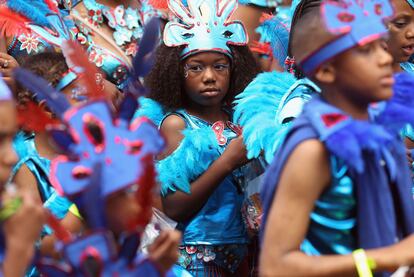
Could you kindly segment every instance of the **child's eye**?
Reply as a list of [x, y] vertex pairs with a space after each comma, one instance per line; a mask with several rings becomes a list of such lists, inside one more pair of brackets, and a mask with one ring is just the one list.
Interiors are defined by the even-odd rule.
[[187, 64], [186, 69], [193, 72], [200, 72], [204, 70], [204, 68], [200, 65], [188, 65]]
[[369, 44], [362, 46], [358, 48], [359, 52], [364, 53], [370, 53], [373, 48], [372, 44]]
[[229, 67], [229, 65], [227, 64], [215, 64], [214, 67], [215, 70], [218, 71], [223, 71], [228, 69]]
[[402, 28], [406, 26], [407, 25], [407, 21], [404, 19], [401, 19], [397, 20], [392, 22], [392, 23], [395, 27], [400, 28]]

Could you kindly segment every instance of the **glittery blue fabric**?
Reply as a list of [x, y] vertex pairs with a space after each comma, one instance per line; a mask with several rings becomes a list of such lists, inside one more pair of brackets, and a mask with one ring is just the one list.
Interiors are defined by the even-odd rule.
[[348, 167], [341, 161], [333, 156], [331, 158], [331, 166], [332, 182], [329, 188], [323, 193], [315, 204], [315, 207], [310, 216], [311, 220], [307, 235], [301, 246], [301, 250], [309, 255], [334, 254], [347, 254], [352, 252], [355, 247], [355, 240], [352, 234], [356, 223], [355, 212], [355, 204], [354, 186], [352, 181], [347, 175]]
[[[71, 202], [65, 198], [59, 196], [50, 183], [48, 177], [50, 166], [50, 161], [40, 156], [37, 152], [34, 142], [34, 136], [25, 134], [23, 132], [19, 132], [16, 136], [13, 145], [15, 150], [19, 157], [19, 161], [13, 169], [10, 180], [15, 176], [20, 168], [24, 165], [29, 169], [37, 180], [38, 190], [42, 201], [45, 207], [49, 209], [58, 219], [62, 219], [66, 214], [71, 204]], [[46, 234], [50, 234], [50, 230], [45, 228], [44, 233]]]

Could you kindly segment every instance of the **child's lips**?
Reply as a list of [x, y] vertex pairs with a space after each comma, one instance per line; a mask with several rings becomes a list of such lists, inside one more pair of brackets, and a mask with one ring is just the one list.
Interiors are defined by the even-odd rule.
[[387, 75], [383, 77], [380, 80], [380, 85], [390, 87], [394, 85], [395, 81], [394, 77], [391, 75]]
[[201, 92], [201, 93], [206, 96], [213, 97], [211, 96], [216, 96], [218, 95], [220, 91], [217, 89], [208, 89]]
[[410, 56], [414, 54], [414, 44], [412, 44], [402, 47], [402, 49], [404, 53], [406, 56]]

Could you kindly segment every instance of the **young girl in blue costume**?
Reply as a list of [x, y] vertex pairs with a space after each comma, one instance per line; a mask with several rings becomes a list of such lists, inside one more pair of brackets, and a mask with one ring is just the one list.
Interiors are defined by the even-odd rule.
[[[38, 260], [39, 270], [47, 276], [131, 276], [172, 276], [168, 270], [177, 259], [180, 234], [176, 231], [166, 231], [151, 245], [148, 257], [141, 257], [137, 252], [141, 232], [150, 219], [153, 188], [155, 184], [154, 155], [160, 152], [165, 142], [156, 127], [146, 118], [132, 119], [136, 106], [136, 93], [125, 98], [127, 105], [121, 105], [119, 113], [113, 114], [109, 99], [101, 98], [89, 98], [89, 102], [73, 107], [63, 94], [50, 86], [47, 81], [24, 69], [16, 69], [15, 74], [16, 80], [45, 102], [54, 114], [67, 128], [52, 128], [51, 134], [60, 134], [52, 137], [57, 145], [61, 147], [63, 154], [58, 155], [51, 163], [50, 181], [59, 193], [64, 194], [75, 202], [83, 216], [86, 227], [82, 233], [74, 237], [58, 231], [63, 247], [58, 248], [63, 256], [58, 262], [43, 256]], [[125, 163], [134, 166], [124, 167]], [[88, 86], [87, 92], [94, 86]], [[89, 95], [93, 95], [94, 88]]]
[[145, 81], [150, 90], [150, 98], [157, 101], [162, 107], [148, 105], [150, 100], [142, 101], [142, 114], [150, 115], [143, 110], [148, 109], [167, 141], [167, 150], [161, 155], [157, 166], [162, 196], [163, 211], [178, 223], [178, 229], [183, 232], [183, 240], [180, 249], [179, 264], [196, 276], [227, 276], [234, 274], [241, 276], [248, 273], [244, 262], [247, 252], [248, 240], [240, 211], [243, 200], [243, 193], [239, 184], [242, 178], [238, 169], [247, 162], [245, 151], [239, 128], [233, 124], [230, 104], [236, 94], [250, 82], [258, 70], [253, 57], [247, 47], [247, 37], [244, 29], [240, 22], [230, 21], [229, 18], [236, 6], [236, 1], [215, 1], [201, 0], [189, 1], [187, 9], [181, 2], [173, 0], [168, 2], [170, 10], [183, 21], [179, 23], [171, 22], [167, 24], [164, 33], [164, 43], [159, 47], [154, 67]]
[[[24, 189], [32, 192], [35, 196], [36, 200], [51, 212], [58, 219], [63, 220], [64, 227], [73, 232], [78, 232], [82, 227], [81, 222], [75, 213], [67, 213], [72, 203], [65, 198], [58, 195], [49, 180], [50, 162], [57, 154], [54, 148], [50, 145], [47, 132], [38, 126], [29, 123], [23, 125], [22, 130], [17, 134], [14, 143], [14, 147], [19, 157], [18, 163], [14, 167], [10, 179]], [[68, 67], [63, 53], [47, 52], [27, 57], [20, 66], [42, 76], [54, 87], [60, 90], [74, 106], [86, 99], [85, 91], [79, 80], [80, 75]], [[17, 94], [18, 104], [22, 113], [24, 109], [29, 109], [31, 104], [43, 107], [45, 103], [39, 103], [31, 93], [19, 86], [18, 87]], [[48, 237], [45, 242], [44, 240], [38, 245], [42, 254], [54, 255], [54, 250]], [[45, 227], [40, 238], [44, 239], [48, 235], [52, 233], [49, 228]], [[34, 270], [27, 274], [35, 277], [38, 273]], [[42, 116], [37, 113], [30, 116]], [[31, 119], [36, 122], [36, 118]]]
[[[399, 137], [400, 129], [413, 118], [412, 111], [413, 99], [411, 89], [414, 81], [409, 74], [396, 76], [393, 96], [392, 58], [384, 48], [383, 42], [379, 38], [388, 32], [383, 21], [392, 15], [392, 6], [386, 1], [349, 1], [344, 5], [328, 1], [320, 8], [312, 9], [297, 22], [297, 29], [292, 38], [292, 49], [299, 66], [308, 77], [315, 81], [322, 91], [320, 97], [315, 97], [305, 107], [303, 112], [293, 124], [277, 156], [267, 171], [262, 195], [264, 204], [261, 263], [260, 269], [263, 276], [286, 275], [327, 276], [372, 276], [372, 271], [381, 276], [387, 276], [401, 266], [414, 264], [414, 256], [411, 250], [414, 243], [414, 221], [412, 217], [414, 209], [409, 172], [406, 166], [404, 146]], [[368, 113], [370, 103], [387, 100], [384, 110], [374, 118]]]
[[0, 241], [0, 276], [23, 276], [34, 255], [34, 244], [38, 237], [45, 220], [43, 208], [37, 205], [31, 193], [6, 184], [13, 166], [17, 161], [17, 156], [13, 149], [12, 144], [14, 136], [17, 130], [17, 114], [14, 99], [13, 101], [12, 93], [4, 82], [0, 79], [0, 151], [1, 155], [0, 162], [0, 181], [1, 207], [0, 212], [1, 216]]

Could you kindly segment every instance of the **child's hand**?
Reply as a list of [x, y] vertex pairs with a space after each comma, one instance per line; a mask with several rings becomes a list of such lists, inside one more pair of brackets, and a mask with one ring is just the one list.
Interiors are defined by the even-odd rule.
[[46, 220], [46, 215], [43, 206], [36, 202], [30, 192], [22, 190], [20, 193], [10, 193], [6, 191], [3, 196], [3, 201], [7, 201], [16, 197], [21, 198], [22, 202], [17, 211], [4, 222], [3, 226], [6, 239], [9, 242], [17, 243], [28, 248], [32, 247], [37, 240], [39, 239], [41, 230]]
[[160, 270], [164, 273], [168, 271], [178, 259], [178, 247], [181, 240], [181, 232], [174, 230], [162, 231], [160, 235], [149, 247], [149, 258], [159, 266]]
[[15, 89], [15, 83], [14, 79], [12, 75], [13, 69], [14, 69], [19, 66], [18, 62], [11, 56], [5, 53], [0, 53], [0, 75], [1, 73], [3, 79], [9, 87], [13, 90]]
[[3, 202], [17, 197], [21, 199], [21, 204], [17, 211], [5, 220], [3, 224], [3, 229], [5, 236], [7, 250], [3, 265], [3, 272], [4, 276], [23, 276], [27, 267], [32, 260], [34, 253], [34, 244], [40, 237], [40, 232], [42, 227], [46, 220], [46, 215], [42, 206], [34, 200], [33, 196], [27, 191], [23, 191], [19, 193], [15, 193], [5, 192], [3, 195]]
[[243, 138], [244, 137], [240, 136], [232, 140], [224, 152], [221, 157], [226, 160], [229, 164], [231, 168], [231, 170], [234, 170], [244, 165], [249, 161], [247, 158], [247, 152], [246, 147], [243, 141]]

